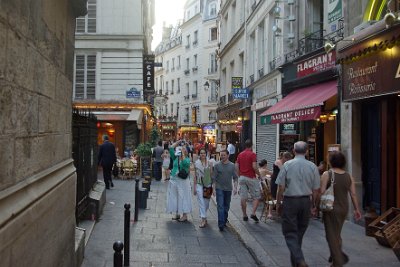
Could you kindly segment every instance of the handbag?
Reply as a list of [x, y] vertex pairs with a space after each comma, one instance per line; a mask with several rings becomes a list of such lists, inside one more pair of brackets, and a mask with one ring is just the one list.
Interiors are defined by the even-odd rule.
[[329, 212], [333, 210], [334, 206], [334, 172], [330, 170], [328, 172], [331, 179], [331, 184], [321, 196], [320, 200], [320, 204], [319, 206], [321, 211], [325, 212]]
[[211, 186], [205, 186], [203, 182], [203, 177], [201, 177], [202, 182], [203, 186], [203, 198], [210, 199], [212, 195], [213, 191], [213, 187]]
[[187, 179], [188, 177], [188, 173], [185, 169], [181, 169], [180, 167], [179, 160], [178, 158], [178, 171], [179, 169], [177, 176], [182, 179]]

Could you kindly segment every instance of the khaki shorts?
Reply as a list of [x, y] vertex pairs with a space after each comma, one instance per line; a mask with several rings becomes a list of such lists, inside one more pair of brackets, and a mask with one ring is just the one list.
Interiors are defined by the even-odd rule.
[[254, 199], [258, 199], [261, 197], [260, 186], [260, 181], [256, 178], [251, 178], [244, 176], [240, 176], [238, 181], [239, 183], [240, 189], [239, 193], [242, 199], [248, 199], [248, 193], [250, 193], [250, 196]]

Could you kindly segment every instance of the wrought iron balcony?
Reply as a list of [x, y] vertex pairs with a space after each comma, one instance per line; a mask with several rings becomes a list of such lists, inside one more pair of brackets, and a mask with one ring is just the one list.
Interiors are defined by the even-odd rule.
[[264, 76], [264, 69], [262, 68], [258, 70], [259, 79], [260, 78]]
[[192, 99], [197, 99], [198, 96], [197, 93], [196, 94], [192, 94]]
[[190, 95], [188, 95], [184, 96], [185, 101], [186, 100], [189, 100], [190, 99]]
[[185, 71], [184, 69], [184, 74], [187, 75], [189, 75], [190, 71], [190, 69], [186, 69]]
[[254, 81], [254, 74], [253, 74], [249, 76], [250, 82], [250, 83], [254, 83], [255, 79]]

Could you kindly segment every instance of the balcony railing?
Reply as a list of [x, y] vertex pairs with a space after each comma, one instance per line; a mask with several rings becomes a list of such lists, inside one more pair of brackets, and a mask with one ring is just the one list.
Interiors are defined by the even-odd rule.
[[186, 117], [183, 121], [184, 123], [188, 123], [189, 121], [188, 117], [187, 119]]
[[189, 75], [190, 71], [191, 70], [187, 69], [185, 71], [184, 69], [184, 74], [187, 75]]
[[198, 70], [198, 67], [196, 66], [192, 68], [193, 73], [194, 72]]
[[189, 100], [190, 99], [190, 95], [185, 95], [184, 98], [185, 100]]
[[259, 79], [260, 78], [264, 76], [264, 69], [262, 68], [258, 70]]
[[254, 74], [253, 74], [249, 76], [250, 83], [254, 83], [255, 79], [254, 81]]
[[192, 94], [192, 99], [197, 99], [198, 96], [197, 93], [196, 94]]
[[194, 41], [193, 42], [193, 46], [196, 46], [198, 43], [198, 41], [196, 40]]

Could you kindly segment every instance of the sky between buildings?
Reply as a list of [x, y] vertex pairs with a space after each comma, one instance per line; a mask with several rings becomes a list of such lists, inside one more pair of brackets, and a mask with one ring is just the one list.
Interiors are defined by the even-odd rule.
[[163, 21], [168, 25], [173, 24], [171, 25], [176, 25], [177, 20], [182, 19], [184, 14], [183, 10], [184, 4], [186, 0], [155, 0], [155, 24], [153, 27], [153, 33], [152, 50], [154, 51], [157, 45], [161, 42], [162, 37], [162, 33]]

